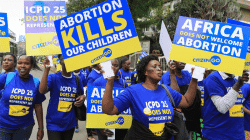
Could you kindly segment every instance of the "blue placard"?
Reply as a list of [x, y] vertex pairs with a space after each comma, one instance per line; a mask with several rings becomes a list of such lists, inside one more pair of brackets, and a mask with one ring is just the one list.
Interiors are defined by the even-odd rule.
[[[250, 27], [250, 24], [249, 24], [242, 22], [231, 19], [227, 19], [227, 23], [238, 25], [249, 27]], [[249, 40], [248, 49], [248, 53], [250, 53], [250, 42]]]
[[[85, 53], [110, 45], [132, 38], [137, 36], [137, 35], [127, 2], [124, 0], [111, 0], [104, 2], [89, 8], [73, 14], [61, 19], [55, 21], [55, 26], [60, 44], [64, 60], [65, 59], [79, 55]], [[72, 47], [80, 46], [84, 46], [84, 52], [74, 53], [71, 55], [66, 51], [72, 49]], [[122, 39], [117, 36], [121, 31], [117, 28], [122, 28], [122, 26], [127, 26], [122, 31], [127, 31], [128, 35]], [[69, 37], [73, 40], [69, 41], [65, 41], [66, 39], [62, 37], [62, 32], [66, 32], [66, 35], [73, 34]], [[109, 31], [105, 32], [101, 32], [101, 28]], [[84, 41], [79, 39], [82, 34]], [[112, 31], [109, 29], [113, 29], [113, 33], [108, 33]], [[77, 30], [77, 26], [82, 29]], [[117, 12], [117, 16], [114, 15], [115, 12]], [[118, 12], [116, 11], [124, 11], [122, 12]], [[89, 35], [86, 35], [88, 31]], [[90, 39], [94, 37], [96, 39]], [[124, 24], [118, 23], [123, 22]]]
[[[62, 53], [67, 71], [72, 71], [80, 68], [85, 67], [99, 63], [103, 62], [141, 50], [140, 42], [139, 41], [127, 1], [125, 0], [109, 0], [104, 2], [68, 16], [55, 21], [55, 26]], [[84, 60], [84, 63], [77, 63], [78, 60]]]
[[9, 37], [8, 28], [8, 26], [7, 13], [0, 13], [0, 37]]
[[[105, 87], [89, 86], [88, 85], [87, 92], [87, 113], [104, 114], [102, 111], [102, 98], [105, 91]], [[124, 92], [124, 88], [113, 88], [113, 97], [117, 97], [123, 90]], [[124, 114], [131, 115], [131, 111], [128, 109], [123, 112], [120, 114]]]
[[[217, 54], [220, 54], [232, 57], [244, 59], [246, 58], [247, 49], [247, 45], [244, 45], [249, 43], [250, 29], [250, 28], [242, 26], [239, 26], [231, 24], [218, 22], [192, 18], [179, 16], [179, 20], [177, 26], [176, 33], [173, 42], [173, 44], [179, 45], [192, 48], [210, 52]], [[198, 40], [196, 39], [202, 40], [206, 40], [204, 41], [203, 41], [201, 46], [197, 45], [201, 42], [197, 41], [196, 44], [197, 46], [193, 45], [196, 43], [190, 41]], [[181, 38], [183, 38], [185, 43], [181, 43], [180, 37]], [[223, 50], [223, 46], [227, 46], [224, 48]], [[203, 44], [206, 43], [205, 45]]]

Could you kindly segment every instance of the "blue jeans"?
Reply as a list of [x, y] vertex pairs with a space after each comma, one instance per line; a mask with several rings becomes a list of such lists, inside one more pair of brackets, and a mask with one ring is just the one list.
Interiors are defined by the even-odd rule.
[[0, 126], [0, 140], [29, 140], [30, 137], [32, 132], [33, 127], [35, 123], [34, 122], [28, 126], [18, 129], [11, 129], [1, 128]]

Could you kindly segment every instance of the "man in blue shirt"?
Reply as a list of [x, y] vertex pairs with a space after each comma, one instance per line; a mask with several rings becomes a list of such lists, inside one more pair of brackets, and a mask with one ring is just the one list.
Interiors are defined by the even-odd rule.
[[243, 107], [242, 103], [243, 99], [242, 93], [240, 89], [243, 84], [248, 81], [248, 74], [244, 70], [242, 77], [239, 77], [237, 81], [232, 74], [228, 74], [223, 72], [216, 71], [208, 76], [205, 81], [204, 90], [204, 108], [205, 106], [204, 115], [204, 125], [202, 133], [203, 133], [204, 139], [215, 140], [245, 140], [244, 133], [244, 114]]

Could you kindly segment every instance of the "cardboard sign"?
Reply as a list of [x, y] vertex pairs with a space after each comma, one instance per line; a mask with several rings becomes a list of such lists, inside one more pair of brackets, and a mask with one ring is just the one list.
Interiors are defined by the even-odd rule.
[[59, 45], [58, 39], [56, 33], [54, 22], [56, 20], [67, 16], [66, 7], [65, 1], [24, 1], [25, 24], [26, 40], [26, 49], [27, 55], [46, 55], [61, 54], [61, 51]]
[[[109, 0], [104, 2], [74, 14], [68, 16], [59, 20], [55, 20], [55, 26], [66, 68], [68, 72], [109, 60], [135, 52], [140, 51], [141, 49], [140, 43], [137, 35], [127, 2], [126, 0]], [[83, 63], [79, 63], [80, 60]]]
[[[87, 92], [87, 121], [86, 128], [128, 128], [126, 129], [130, 128], [132, 121], [132, 117], [130, 109], [125, 110], [125, 111], [118, 115], [108, 115], [103, 113], [102, 110], [102, 98], [105, 91], [105, 87], [102, 87], [88, 86]], [[113, 97], [115, 97], [125, 89], [122, 88], [113, 88]]]
[[169, 59], [184, 62], [190, 64], [224, 72], [237, 75], [242, 75], [245, 63], [246, 56], [250, 33], [250, 28], [231, 24], [211, 21], [180, 16], [178, 22], [172, 47]]
[[[246, 62], [245, 60], [245, 65], [244, 69], [249, 70], [250, 70], [250, 40], [249, 42], [247, 51]], [[227, 19], [227, 23], [238, 25], [249, 27], [250, 27], [250, 24], [249, 24], [242, 22], [230, 19]]]
[[1, 41], [0, 46], [0, 52], [10, 52], [9, 38], [8, 27], [7, 13], [0, 13], [0, 43]]
[[167, 65], [169, 61], [170, 49], [171, 51], [172, 42], [169, 35], [165, 25], [163, 21], [162, 20], [161, 29], [159, 40], [159, 42], [165, 57], [167, 63]]

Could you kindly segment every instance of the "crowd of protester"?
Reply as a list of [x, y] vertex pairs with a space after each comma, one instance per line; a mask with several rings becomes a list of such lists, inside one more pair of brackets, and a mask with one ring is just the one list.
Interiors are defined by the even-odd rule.
[[[157, 56], [153, 55], [149, 55], [142, 58], [138, 63], [133, 71], [130, 70], [130, 60], [126, 58], [120, 60], [116, 59], [111, 60], [111, 67], [114, 72], [115, 76], [105, 79], [102, 73], [104, 72], [100, 64], [96, 64], [90, 67], [77, 70], [73, 72], [67, 72], [62, 55], [58, 55], [59, 61], [62, 67], [61, 71], [53, 74], [49, 74], [50, 68], [50, 62], [46, 55], [43, 61], [43, 73], [41, 81], [30, 74], [31, 69], [41, 70], [37, 64], [35, 58], [31, 56], [22, 55], [17, 58], [12, 54], [6, 54], [3, 59], [2, 66], [4, 70], [0, 75], [0, 104], [1, 108], [0, 115], [0, 140], [29, 140], [35, 123], [33, 116], [33, 109], [35, 112], [38, 124], [37, 135], [37, 140], [43, 139], [44, 135], [44, 125], [43, 114], [46, 114], [46, 127], [49, 140], [72, 140], [74, 133], [83, 132], [79, 129], [78, 122], [73, 107], [75, 106], [79, 107], [83, 105], [88, 93], [75, 98], [77, 87], [76, 77], [79, 77], [81, 90], [85, 92], [84, 87], [93, 86], [105, 87], [105, 92], [102, 101], [102, 107], [103, 113], [110, 115], [117, 115], [130, 108], [133, 117], [132, 124], [130, 129], [115, 129], [115, 140], [159, 140], [174, 139], [173, 135], [167, 132], [166, 126], [173, 121], [174, 115], [174, 110], [184, 113], [186, 120], [185, 124], [188, 132], [189, 140], [193, 139], [194, 133], [200, 134], [203, 140], [250, 140], [250, 85], [246, 83], [249, 79], [249, 75], [246, 70], [237, 79], [234, 75], [215, 70], [206, 69], [202, 82], [192, 77], [193, 71], [184, 70], [186, 64], [176, 61], [168, 62], [169, 70], [164, 74], [160, 63]], [[114, 133], [107, 129], [87, 129], [87, 140], [96, 140], [92, 135], [96, 134], [99, 140], [106, 140]], [[47, 112], [43, 112], [42, 103], [46, 99], [44, 95], [49, 92], [50, 96]], [[112, 88], [123, 88], [126, 89], [116, 97], [112, 97]], [[173, 98], [176, 108], [173, 107], [167, 94], [166, 89], [161, 85], [165, 85]], [[167, 110], [170, 112], [162, 115], [162, 110]], [[152, 106], [152, 102], [160, 104], [157, 106]], [[161, 117], [166, 115], [165, 119], [156, 119]]]

